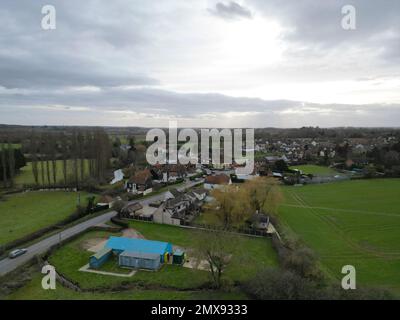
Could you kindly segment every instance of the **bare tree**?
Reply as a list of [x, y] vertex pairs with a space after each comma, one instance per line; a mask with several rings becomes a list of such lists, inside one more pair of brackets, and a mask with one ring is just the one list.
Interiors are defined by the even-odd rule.
[[67, 186], [68, 180], [67, 173], [68, 163], [67, 165], [68, 155], [68, 149], [69, 151], [68, 144], [68, 139], [64, 132], [61, 137], [61, 141], [62, 155], [62, 168], [64, 181], [64, 185]]
[[1, 155], [2, 166], [3, 176], [3, 182], [4, 188], [7, 188], [8, 184], [7, 175], [7, 167], [6, 156], [6, 152], [5, 143], [2, 143], [1, 146], [2, 146]]
[[49, 187], [51, 184], [50, 164], [50, 144], [47, 137], [47, 139], [45, 141], [45, 148], [44, 146], [45, 153], [46, 171], [47, 183]]
[[197, 264], [199, 264], [205, 260], [209, 267], [213, 283], [216, 288], [220, 288], [222, 285], [222, 278], [223, 272], [227, 267], [232, 256], [236, 241], [235, 242], [236, 237], [226, 232], [210, 231], [199, 231], [195, 236], [196, 239], [195, 244], [195, 253], [197, 260]]
[[37, 150], [37, 139], [32, 130], [30, 141], [30, 146], [31, 162], [32, 172], [34, 179], [36, 185], [39, 185], [38, 169]]
[[217, 189], [213, 190], [212, 195], [216, 201], [212, 205], [211, 209], [221, 224], [226, 230], [231, 229], [235, 225], [243, 223], [252, 213], [249, 204], [248, 200], [245, 196], [244, 190], [232, 185], [226, 186], [222, 189]]
[[40, 163], [41, 175], [41, 179], [42, 185], [45, 185], [45, 178], [44, 161], [44, 150], [43, 141], [43, 137], [41, 137], [40, 143], [40, 147], [39, 151], [40, 155], [39, 157]]
[[76, 131], [74, 131], [72, 137], [72, 146], [71, 150], [73, 162], [73, 168], [74, 182], [77, 188], [79, 185], [78, 166], [78, 150], [77, 135]]
[[95, 156], [94, 155], [93, 138], [92, 133], [88, 131], [86, 134], [86, 138], [85, 140], [86, 144], [86, 148], [88, 160], [89, 174], [92, 179], [95, 175], [94, 164], [94, 160]]
[[84, 136], [82, 132], [79, 132], [77, 138], [78, 150], [80, 162], [80, 178], [82, 182], [85, 178], [85, 164], [84, 149], [84, 145], [85, 141]]
[[14, 185], [15, 167], [15, 160], [14, 149], [11, 143], [9, 141], [8, 144], [8, 158], [9, 170], [10, 186], [13, 187]]
[[278, 184], [273, 178], [258, 177], [245, 183], [242, 189], [245, 194], [245, 197], [249, 203], [253, 212], [261, 212], [273, 214], [277, 214], [277, 209], [283, 198], [281, 190]]
[[52, 135], [50, 142], [51, 146], [51, 150], [50, 151], [52, 164], [53, 180], [53, 184], [56, 185], [57, 183], [57, 143], [57, 139], [56, 135]]

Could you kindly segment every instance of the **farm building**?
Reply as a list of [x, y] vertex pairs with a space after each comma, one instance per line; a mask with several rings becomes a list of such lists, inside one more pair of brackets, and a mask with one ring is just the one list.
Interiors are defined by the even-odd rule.
[[111, 249], [115, 253], [119, 255], [125, 252], [158, 255], [159, 259], [161, 263], [168, 262], [169, 256], [172, 255], [172, 247], [171, 243], [141, 239], [133, 238], [115, 237], [111, 236], [104, 247]]
[[96, 269], [101, 267], [101, 265], [105, 263], [111, 255], [112, 254], [112, 250], [108, 248], [103, 248], [95, 254], [93, 255], [89, 258], [89, 264], [90, 268], [96, 268]]

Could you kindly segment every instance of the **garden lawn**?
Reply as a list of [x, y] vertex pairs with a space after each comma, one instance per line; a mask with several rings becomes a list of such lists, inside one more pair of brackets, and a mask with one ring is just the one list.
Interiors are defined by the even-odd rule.
[[[46, 227], [61, 221], [71, 215], [75, 210], [77, 205], [78, 193], [74, 192], [69, 192], [55, 191], [53, 192], [30, 192], [4, 196], [0, 199], [0, 244], [4, 244], [23, 237]], [[81, 203], [86, 205], [86, 198], [89, 194], [80, 191]]]
[[374, 179], [349, 181], [299, 187], [284, 187], [285, 202], [279, 209], [281, 220], [286, 227], [297, 235], [311, 248], [317, 253], [324, 269], [335, 279], [342, 279], [341, 269], [345, 265], [355, 265], [357, 273], [357, 283], [367, 286], [375, 286], [391, 289], [400, 295], [400, 179]]
[[[165, 265], [159, 270], [154, 272], [140, 270], [130, 278], [124, 278], [112, 276], [81, 272], [79, 268], [88, 263], [88, 260], [92, 253], [84, 249], [82, 244], [88, 239], [110, 236], [112, 234], [100, 232], [89, 232], [58, 249], [55, 253], [50, 256], [50, 262], [60, 272], [70, 279], [79, 283], [81, 287], [86, 289], [104, 287], [110, 288], [119, 286], [123, 283], [127, 283], [172, 290], [187, 290], [200, 288], [210, 280], [210, 274], [206, 271], [190, 269], [175, 265]], [[269, 239], [238, 236], [235, 241], [237, 241], [235, 252], [228, 267], [225, 272], [226, 279], [234, 281], [246, 280], [255, 274], [260, 269], [271, 266], [277, 266], [277, 258]], [[171, 242], [173, 245], [188, 248], [194, 245], [193, 230], [172, 226], [141, 222], [132, 222], [131, 226], [143, 234], [147, 239]]]

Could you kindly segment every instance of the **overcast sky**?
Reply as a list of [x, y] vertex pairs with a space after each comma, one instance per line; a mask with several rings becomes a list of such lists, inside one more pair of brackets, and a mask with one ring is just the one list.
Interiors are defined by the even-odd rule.
[[[252, 0], [230, 1], [198, 0], [156, 0], [152, 1], [116, 0], [112, 1], [80, 0], [2, 0], [0, 6], [0, 123], [39, 125], [93, 125], [158, 127], [167, 125], [169, 120], [178, 120], [178, 125], [188, 127], [239, 127], [362, 126], [399, 126], [400, 112], [400, 0]], [[42, 30], [42, 6], [50, 3], [56, 7], [56, 30]], [[341, 25], [343, 5], [352, 4], [356, 9], [356, 30], [344, 30]]]

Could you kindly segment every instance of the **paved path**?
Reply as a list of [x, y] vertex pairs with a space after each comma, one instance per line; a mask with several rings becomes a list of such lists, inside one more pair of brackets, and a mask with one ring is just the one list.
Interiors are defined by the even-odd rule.
[[[12, 271], [27, 262], [36, 255], [42, 254], [62, 240], [64, 240], [76, 235], [88, 229], [89, 228], [106, 222], [116, 215], [116, 211], [112, 211], [85, 221], [62, 231], [40, 241], [26, 248], [28, 251], [23, 255], [13, 259], [6, 258], [0, 261], [0, 277]], [[166, 192], [147, 197], [139, 202], [143, 204], [148, 204], [155, 201], [164, 200]], [[183, 190], [202, 183], [202, 181], [188, 181], [178, 189]], [[131, 202], [137, 202], [137, 200]]]

